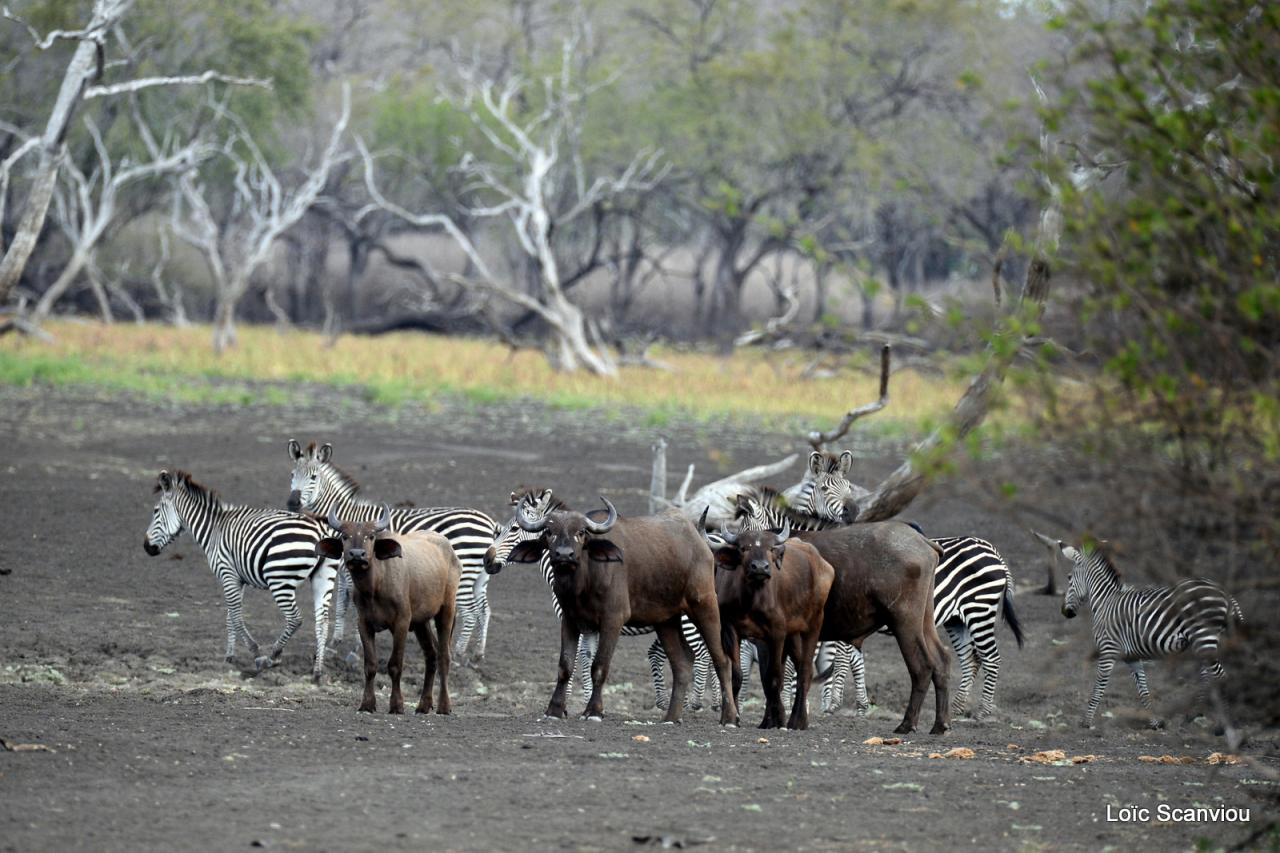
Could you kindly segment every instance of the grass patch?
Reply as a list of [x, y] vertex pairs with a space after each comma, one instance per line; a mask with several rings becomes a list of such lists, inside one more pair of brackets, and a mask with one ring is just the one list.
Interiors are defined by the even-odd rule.
[[[47, 327], [57, 340], [51, 345], [14, 335], [0, 341], [0, 384], [86, 385], [181, 400], [283, 403], [290, 398], [286, 388], [228, 388], [226, 382], [317, 383], [359, 387], [366, 398], [379, 405], [426, 404], [445, 396], [482, 406], [527, 398], [568, 410], [641, 411], [648, 426], [661, 427], [679, 418], [702, 420], [747, 416], [772, 425], [830, 426], [848, 406], [873, 400], [878, 392], [876, 370], [851, 364], [822, 379], [802, 376], [809, 353], [746, 351], [727, 359], [709, 354], [663, 350], [654, 354], [675, 368], [672, 372], [625, 366], [616, 380], [553, 371], [539, 352], [511, 350], [493, 341], [405, 332], [371, 338], [347, 336], [330, 346], [324, 336], [307, 332], [280, 333], [269, 327], [242, 327], [238, 346], [218, 357], [211, 351], [209, 329], [56, 322]], [[876, 431], [901, 432], [944, 417], [963, 391], [964, 380], [928, 377], [906, 368], [893, 374], [891, 407], [865, 424]]]

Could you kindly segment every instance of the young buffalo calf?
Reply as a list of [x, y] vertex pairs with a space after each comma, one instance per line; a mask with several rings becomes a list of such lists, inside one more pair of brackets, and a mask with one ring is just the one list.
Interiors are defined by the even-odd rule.
[[[447, 683], [450, 660], [450, 643], [455, 617], [455, 602], [461, 569], [456, 554], [446, 538], [433, 532], [398, 533], [394, 539], [384, 535], [390, 524], [390, 511], [385, 506], [380, 519], [368, 523], [342, 522], [331, 509], [326, 521], [341, 535], [321, 540], [315, 547], [318, 555], [342, 560], [351, 576], [364, 660], [365, 688], [359, 711], [375, 711], [374, 683], [377, 667], [376, 632], [391, 629], [394, 640], [387, 670], [392, 684], [389, 713], [403, 714], [404, 703], [400, 685], [406, 637], [411, 627], [423, 650], [426, 668], [418, 713], [432, 710], [431, 690], [438, 664], [440, 684], [437, 714], [450, 714], [451, 706]], [[433, 637], [428, 623], [434, 619], [436, 631]]]
[[782, 728], [783, 721], [782, 683], [786, 656], [790, 656], [798, 671], [798, 683], [791, 714], [785, 726], [790, 729], [808, 728], [807, 695], [813, 675], [814, 654], [822, 628], [824, 609], [836, 571], [813, 547], [802, 541], [789, 539], [789, 524], [780, 533], [769, 532], [722, 533], [723, 545], [709, 540], [717, 565], [716, 587], [724, 636], [732, 665], [735, 698], [741, 688], [740, 637], [744, 636], [762, 643], [761, 675], [766, 694], [766, 711], [759, 728]]

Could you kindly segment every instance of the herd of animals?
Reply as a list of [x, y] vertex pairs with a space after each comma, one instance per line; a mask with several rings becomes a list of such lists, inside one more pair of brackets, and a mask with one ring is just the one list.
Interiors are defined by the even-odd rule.
[[[746, 487], [735, 497], [734, 520], [715, 529], [677, 510], [640, 517], [622, 516], [611, 503], [585, 513], [570, 509], [548, 489], [522, 487], [510, 494], [511, 516], [504, 524], [470, 508], [392, 508], [361, 496], [359, 484], [334, 464], [332, 446], [289, 441], [292, 478], [287, 510], [232, 506], [183, 471], [161, 471], [143, 548], [154, 557], [186, 529], [201, 547], [223, 593], [226, 609], [226, 660], [232, 663], [238, 638], [248, 646], [259, 669], [273, 665], [301, 623], [296, 591], [309, 581], [313, 596], [316, 640], [313, 679], [320, 682], [325, 662], [331, 602], [334, 608], [333, 643], [340, 641], [354, 604], [365, 674], [361, 711], [375, 711], [376, 633], [390, 631], [390, 713], [404, 713], [401, 679], [406, 641], [411, 630], [422, 649], [426, 668], [417, 712], [451, 713], [448, 679], [451, 658], [484, 657], [490, 617], [488, 579], [509, 564], [538, 564], [549, 587], [561, 634], [557, 677], [546, 715], [565, 718], [570, 687], [576, 679], [587, 702], [583, 717], [600, 718], [611, 661], [620, 636], [656, 634], [648, 653], [657, 704], [674, 723], [715, 684], [722, 725], [738, 725], [738, 696], [754, 663], [767, 698], [761, 727], [807, 728], [809, 687], [816, 679], [823, 684], [822, 710], [841, 707], [845, 677], [852, 674], [859, 714], [868, 708], [861, 642], [877, 630], [894, 635], [910, 676], [911, 693], [898, 733], [914, 731], [930, 683], [937, 699], [933, 734], [948, 730], [952, 713], [966, 710], [970, 687], [982, 670], [982, 694], [974, 716], [992, 714], [1001, 659], [996, 639], [997, 621], [1004, 618], [1020, 646], [1024, 637], [1014, 609], [1012, 573], [988, 541], [971, 536], [930, 539], [914, 524], [901, 522], [849, 523], [849, 507], [861, 490], [847, 479], [853, 456], [813, 452], [803, 481], [782, 494], [766, 487]], [[1198, 658], [1203, 684], [1222, 677], [1217, 644], [1232, 623], [1244, 621], [1238, 603], [1218, 585], [1202, 578], [1156, 588], [1126, 585], [1103, 549], [1057, 544], [1072, 563], [1062, 610], [1069, 619], [1089, 603], [1098, 674], [1082, 723], [1091, 726], [1116, 661], [1128, 664], [1144, 708], [1152, 708], [1142, 662], [1189, 649]], [[268, 590], [287, 623], [265, 655], [244, 624], [242, 601], [246, 586]], [[951, 691], [949, 655], [937, 628], [944, 629], [960, 664], [960, 684]]]

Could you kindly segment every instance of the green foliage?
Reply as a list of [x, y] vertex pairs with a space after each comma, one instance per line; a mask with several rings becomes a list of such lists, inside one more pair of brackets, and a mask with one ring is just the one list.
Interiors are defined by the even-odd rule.
[[[1134, 412], [1163, 423], [1182, 443], [1203, 449], [1212, 462], [1243, 443], [1262, 443], [1273, 460], [1280, 422], [1263, 400], [1274, 400], [1280, 389], [1280, 190], [1275, 155], [1280, 149], [1280, 5], [1237, 1], [1162, 0], [1110, 17], [1100, 17], [1086, 3], [1075, 4], [1052, 23], [1076, 44], [1075, 65], [1095, 72], [1082, 87], [1061, 80], [1061, 97], [1045, 114], [1050, 128], [1082, 128], [1081, 151], [1116, 169], [1109, 180], [1081, 191], [1069, 179], [1071, 162], [1053, 163], [1064, 201], [1066, 263], [1085, 288], [1079, 307], [1090, 347], [1104, 356], [1106, 369], [1130, 395]], [[1232, 431], [1225, 428], [1233, 413], [1243, 413]]]

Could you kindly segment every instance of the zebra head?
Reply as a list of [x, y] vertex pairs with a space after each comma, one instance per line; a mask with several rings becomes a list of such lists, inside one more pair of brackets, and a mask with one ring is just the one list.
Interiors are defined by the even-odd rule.
[[183, 523], [175, 503], [174, 478], [168, 471], [160, 471], [154, 490], [159, 498], [153, 510], [152, 517], [144, 538], [144, 549], [149, 556], [156, 556], [183, 531]]
[[1070, 561], [1070, 565], [1063, 605], [1061, 609], [1063, 616], [1069, 619], [1076, 616], [1081, 603], [1088, 601], [1089, 584], [1088, 579], [1088, 560], [1085, 554], [1076, 548], [1059, 541], [1058, 546], [1065, 557]]
[[514, 509], [512, 516], [505, 524], [498, 527], [493, 541], [484, 554], [484, 566], [487, 574], [497, 574], [507, 562], [513, 549], [521, 542], [538, 538], [540, 534], [527, 531], [519, 525], [518, 516], [522, 504], [527, 504], [526, 510], [528, 518], [539, 521], [547, 516], [551, 511], [568, 509], [564, 503], [554, 498], [552, 490], [529, 487], [521, 487], [510, 494], [510, 504]]
[[291, 459], [294, 464], [287, 507], [292, 512], [321, 509], [321, 500], [325, 495], [330, 479], [329, 473], [331, 469], [332, 445], [327, 443], [318, 447], [313, 441], [304, 450], [296, 440], [290, 439], [288, 446]]
[[794, 507], [797, 512], [808, 514], [827, 520], [848, 523], [853, 521], [857, 513], [857, 500], [869, 493], [847, 479], [853, 463], [853, 455], [849, 450], [837, 455], [813, 450], [809, 457], [807, 473]]

